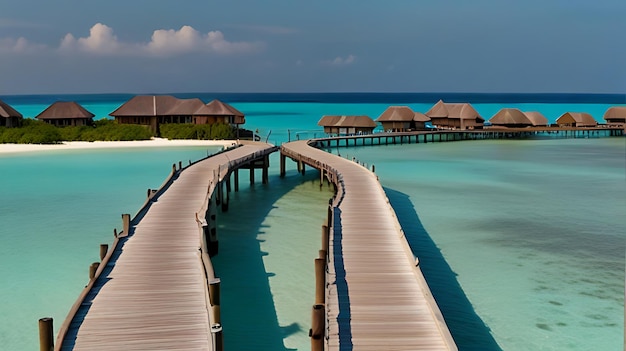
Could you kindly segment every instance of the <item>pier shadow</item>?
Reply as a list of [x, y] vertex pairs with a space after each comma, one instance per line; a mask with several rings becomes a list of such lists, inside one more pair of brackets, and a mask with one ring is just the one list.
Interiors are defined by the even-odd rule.
[[240, 192], [231, 192], [229, 211], [225, 213], [219, 212], [217, 216], [218, 226], [219, 253], [211, 259], [217, 276], [221, 278], [221, 316], [224, 333], [224, 343], [230, 350], [290, 350], [284, 346], [284, 339], [295, 333], [306, 332], [309, 327], [293, 323], [281, 326], [279, 322], [269, 280], [275, 273], [266, 271], [263, 257], [269, 255], [260, 248], [267, 228], [263, 223], [271, 210], [275, 208], [278, 200], [302, 182], [318, 179], [315, 171], [303, 177], [299, 174], [289, 173], [282, 179], [275, 175], [270, 176], [268, 185], [256, 184], [249, 187], [244, 186], [244, 178], [240, 177]]
[[502, 350], [491, 334], [489, 328], [475, 312], [471, 303], [462, 289], [457, 279], [457, 275], [448, 264], [438, 248], [424, 228], [409, 196], [401, 192], [385, 187], [384, 189], [403, 229], [407, 240], [413, 252], [420, 260], [420, 266], [424, 276], [459, 350], [498, 351]]
[[350, 299], [348, 285], [346, 279], [346, 274], [343, 257], [342, 227], [341, 220], [341, 209], [335, 208], [333, 215], [333, 222], [334, 226], [333, 237], [333, 258], [335, 274], [335, 286], [337, 291], [338, 301], [338, 308], [339, 312], [337, 318], [339, 338], [339, 342], [342, 351], [348, 351], [353, 350], [351, 327]]

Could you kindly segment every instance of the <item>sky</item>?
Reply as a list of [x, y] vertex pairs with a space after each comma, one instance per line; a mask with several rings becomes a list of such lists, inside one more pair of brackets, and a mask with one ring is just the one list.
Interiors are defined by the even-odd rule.
[[29, 94], [98, 93], [253, 92], [456, 92], [541, 93], [626, 93], [626, 1], [622, 0], [358, 0], [312, 1], [290, 0], [115, 0], [99, 1], [77, 0], [0, 0], [0, 95]]

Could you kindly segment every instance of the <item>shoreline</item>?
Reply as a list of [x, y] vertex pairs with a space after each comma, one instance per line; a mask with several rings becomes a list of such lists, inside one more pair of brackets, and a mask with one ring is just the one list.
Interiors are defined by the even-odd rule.
[[64, 142], [60, 144], [0, 144], [0, 155], [23, 153], [42, 151], [58, 151], [77, 150], [100, 149], [128, 148], [151, 147], [168, 147], [191, 146], [230, 146], [238, 142], [235, 140], [186, 140], [180, 139], [172, 140], [161, 138], [153, 138], [149, 140], [131, 141], [96, 141], [92, 142], [80, 141], [76, 141]]

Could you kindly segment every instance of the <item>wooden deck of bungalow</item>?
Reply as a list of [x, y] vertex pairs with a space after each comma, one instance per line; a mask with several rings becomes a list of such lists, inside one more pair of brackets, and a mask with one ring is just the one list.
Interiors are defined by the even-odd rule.
[[181, 163], [174, 165], [169, 178], [158, 191], [149, 190], [146, 203], [132, 221], [129, 215], [123, 215], [124, 230], [117, 235], [111, 250], [101, 251], [102, 261], [92, 266], [92, 277], [60, 329], [54, 350], [221, 350], [221, 327], [219, 323], [219, 291], [214, 288], [219, 281], [214, 275], [208, 253], [215, 244], [215, 213], [217, 205], [226, 203], [223, 190], [224, 182], [230, 192], [230, 174], [238, 175], [238, 168], [251, 168], [251, 180], [253, 180], [255, 164], [264, 164], [263, 181], [267, 181], [268, 154], [277, 150], [273, 146], [261, 143], [249, 143], [217, 154], [183, 168]]
[[288, 157], [298, 162], [298, 170], [304, 171], [305, 165], [320, 169], [322, 178], [327, 178], [337, 186], [337, 191], [329, 206], [329, 219], [322, 229], [322, 249], [316, 262], [316, 299], [312, 314], [312, 350], [457, 350], [456, 346], [423, 276], [417, 260], [412, 253], [393, 210], [375, 174], [358, 164], [310, 146], [308, 141], [297, 141], [281, 145], [281, 174], [285, 174], [285, 161]]

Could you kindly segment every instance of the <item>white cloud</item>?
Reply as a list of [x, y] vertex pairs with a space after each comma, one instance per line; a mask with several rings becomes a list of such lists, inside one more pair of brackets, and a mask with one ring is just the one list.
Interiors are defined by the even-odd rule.
[[82, 37], [77, 39], [69, 32], [62, 40], [60, 46], [60, 50], [67, 51], [77, 50], [90, 53], [102, 55], [113, 55], [121, 53], [127, 49], [127, 45], [120, 43], [114, 34], [112, 28], [101, 23], [97, 23], [90, 29], [90, 33], [88, 37]]
[[36, 53], [45, 50], [46, 47], [44, 45], [31, 43], [26, 39], [22, 37], [16, 39], [12, 38], [4, 38], [0, 39], [0, 53], [18, 53], [16, 54], [25, 53]]
[[179, 30], [169, 29], [160, 29], [154, 31], [149, 42], [145, 43], [131, 43], [121, 42], [114, 33], [112, 28], [98, 22], [90, 30], [90, 36], [76, 39], [70, 32], [63, 38], [60, 45], [61, 51], [77, 50], [102, 55], [168, 56], [199, 52], [211, 52], [221, 54], [230, 54], [252, 52], [262, 48], [264, 44], [257, 42], [231, 42], [225, 39], [223, 33], [219, 31], [211, 31], [204, 35], [190, 26], [183, 26]]
[[342, 57], [336, 57], [335, 59], [331, 60], [323, 61], [324, 64], [334, 66], [343, 66], [353, 64], [357, 57], [351, 54], [344, 58]]
[[262, 48], [264, 44], [257, 42], [233, 42], [227, 41], [221, 31], [211, 31], [206, 34], [202, 34], [190, 26], [184, 26], [179, 30], [155, 30], [150, 41], [146, 47], [149, 52], [161, 55], [168, 55], [180, 53], [197, 52], [213, 52], [223, 54], [243, 53], [256, 51]]

